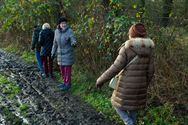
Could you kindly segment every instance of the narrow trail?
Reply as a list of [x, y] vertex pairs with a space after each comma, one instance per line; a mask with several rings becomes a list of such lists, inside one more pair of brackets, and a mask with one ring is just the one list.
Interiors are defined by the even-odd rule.
[[[101, 113], [97, 113], [91, 106], [81, 101], [79, 97], [74, 96], [69, 92], [62, 92], [56, 87], [58, 83], [50, 79], [41, 79], [38, 73], [35, 65], [29, 65], [19, 58], [14, 55], [7, 53], [0, 49], [0, 74], [5, 76], [12, 82], [20, 87], [22, 91], [12, 100], [6, 97], [6, 93], [2, 93], [2, 86], [0, 89], [0, 97], [2, 98], [1, 105], [6, 106], [14, 114], [23, 120], [25, 124], [34, 125], [116, 125], [108, 120], [104, 118], [104, 117]], [[28, 105], [27, 115], [22, 115], [19, 111], [17, 105]], [[9, 121], [5, 121], [4, 114], [0, 111], [0, 124], [5, 124]]]

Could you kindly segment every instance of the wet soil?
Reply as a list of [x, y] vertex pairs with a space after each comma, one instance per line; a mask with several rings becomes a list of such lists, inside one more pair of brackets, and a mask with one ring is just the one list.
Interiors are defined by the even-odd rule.
[[[103, 114], [97, 112], [88, 104], [84, 102], [78, 97], [72, 95], [70, 91], [66, 92], [60, 91], [57, 87], [58, 83], [51, 79], [42, 79], [38, 73], [36, 65], [28, 65], [22, 60], [18, 57], [12, 54], [7, 53], [0, 49], [0, 74], [6, 76], [12, 83], [17, 85], [21, 88], [21, 92], [11, 99], [7, 95], [7, 93], [3, 93], [3, 87], [0, 88], [0, 95], [1, 99], [0, 110], [0, 124], [3, 125], [25, 124], [34, 125], [116, 125], [109, 120], [104, 118]], [[16, 122], [16, 120], [12, 120], [12, 124], [7, 118], [5, 111], [10, 113], [14, 116], [13, 119], [21, 119], [21, 122]]]

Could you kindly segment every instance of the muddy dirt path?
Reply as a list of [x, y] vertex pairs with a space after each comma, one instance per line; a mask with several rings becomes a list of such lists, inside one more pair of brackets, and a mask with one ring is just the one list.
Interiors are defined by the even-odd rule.
[[[85, 103], [78, 97], [73, 96], [70, 92], [62, 92], [56, 87], [58, 83], [50, 79], [41, 79], [37, 71], [36, 65], [29, 65], [19, 58], [14, 55], [6, 53], [2, 50], [0, 50], [0, 74], [5, 76], [13, 83], [17, 85], [21, 88], [21, 92], [12, 99], [7, 98], [7, 93], [2, 91], [3, 87], [0, 88], [1, 105], [0, 108], [0, 125], [9, 125], [17, 124], [19, 123], [10, 123], [10, 121], [6, 121], [6, 115], [2, 112], [2, 108], [6, 107], [10, 112], [22, 121], [20, 124], [39, 125], [116, 125], [103, 117], [101, 113], [97, 113], [92, 107]], [[25, 113], [20, 113], [20, 105], [27, 107], [27, 111]]]

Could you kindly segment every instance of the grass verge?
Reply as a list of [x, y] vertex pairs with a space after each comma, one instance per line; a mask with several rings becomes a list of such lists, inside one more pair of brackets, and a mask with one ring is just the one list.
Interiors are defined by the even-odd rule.
[[[11, 82], [4, 76], [0, 74], [0, 91], [2, 92], [0, 97], [0, 101], [2, 102], [0, 105], [0, 110], [4, 118], [4, 120], [5, 124], [10, 125], [28, 125], [22, 121], [24, 120], [18, 116], [14, 113], [12, 112], [17, 112], [14, 110], [16, 110], [15, 108], [17, 107], [21, 107], [16, 98], [17, 95], [21, 93], [21, 91], [20, 87], [15, 84]], [[11, 102], [10, 104], [6, 104], [7, 100]], [[21, 114], [24, 111], [20, 111]], [[26, 110], [26, 108], [23, 109]], [[14, 106], [14, 109], [11, 108], [13, 108]]]

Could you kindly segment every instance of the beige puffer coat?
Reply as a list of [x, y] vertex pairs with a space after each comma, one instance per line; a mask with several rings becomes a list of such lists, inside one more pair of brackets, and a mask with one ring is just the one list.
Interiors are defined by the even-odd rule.
[[[118, 80], [118, 84], [113, 92], [111, 99], [112, 105], [123, 110], [138, 110], [144, 108], [146, 103], [147, 91], [148, 86], [151, 81], [152, 78], [154, 73], [154, 66], [153, 57], [154, 43], [151, 39], [147, 38], [134, 38], [136, 39], [131, 39], [125, 42], [122, 46], [119, 52], [119, 54], [115, 61], [108, 70], [107, 70], [98, 78], [97, 83], [98, 84], [102, 84], [108, 81], [116, 75], [123, 69], [123, 71], [120, 75]], [[129, 65], [128, 64], [137, 54], [138, 56], [139, 57], [135, 60]], [[126, 65], [127, 65], [129, 66], [127, 68]]]

